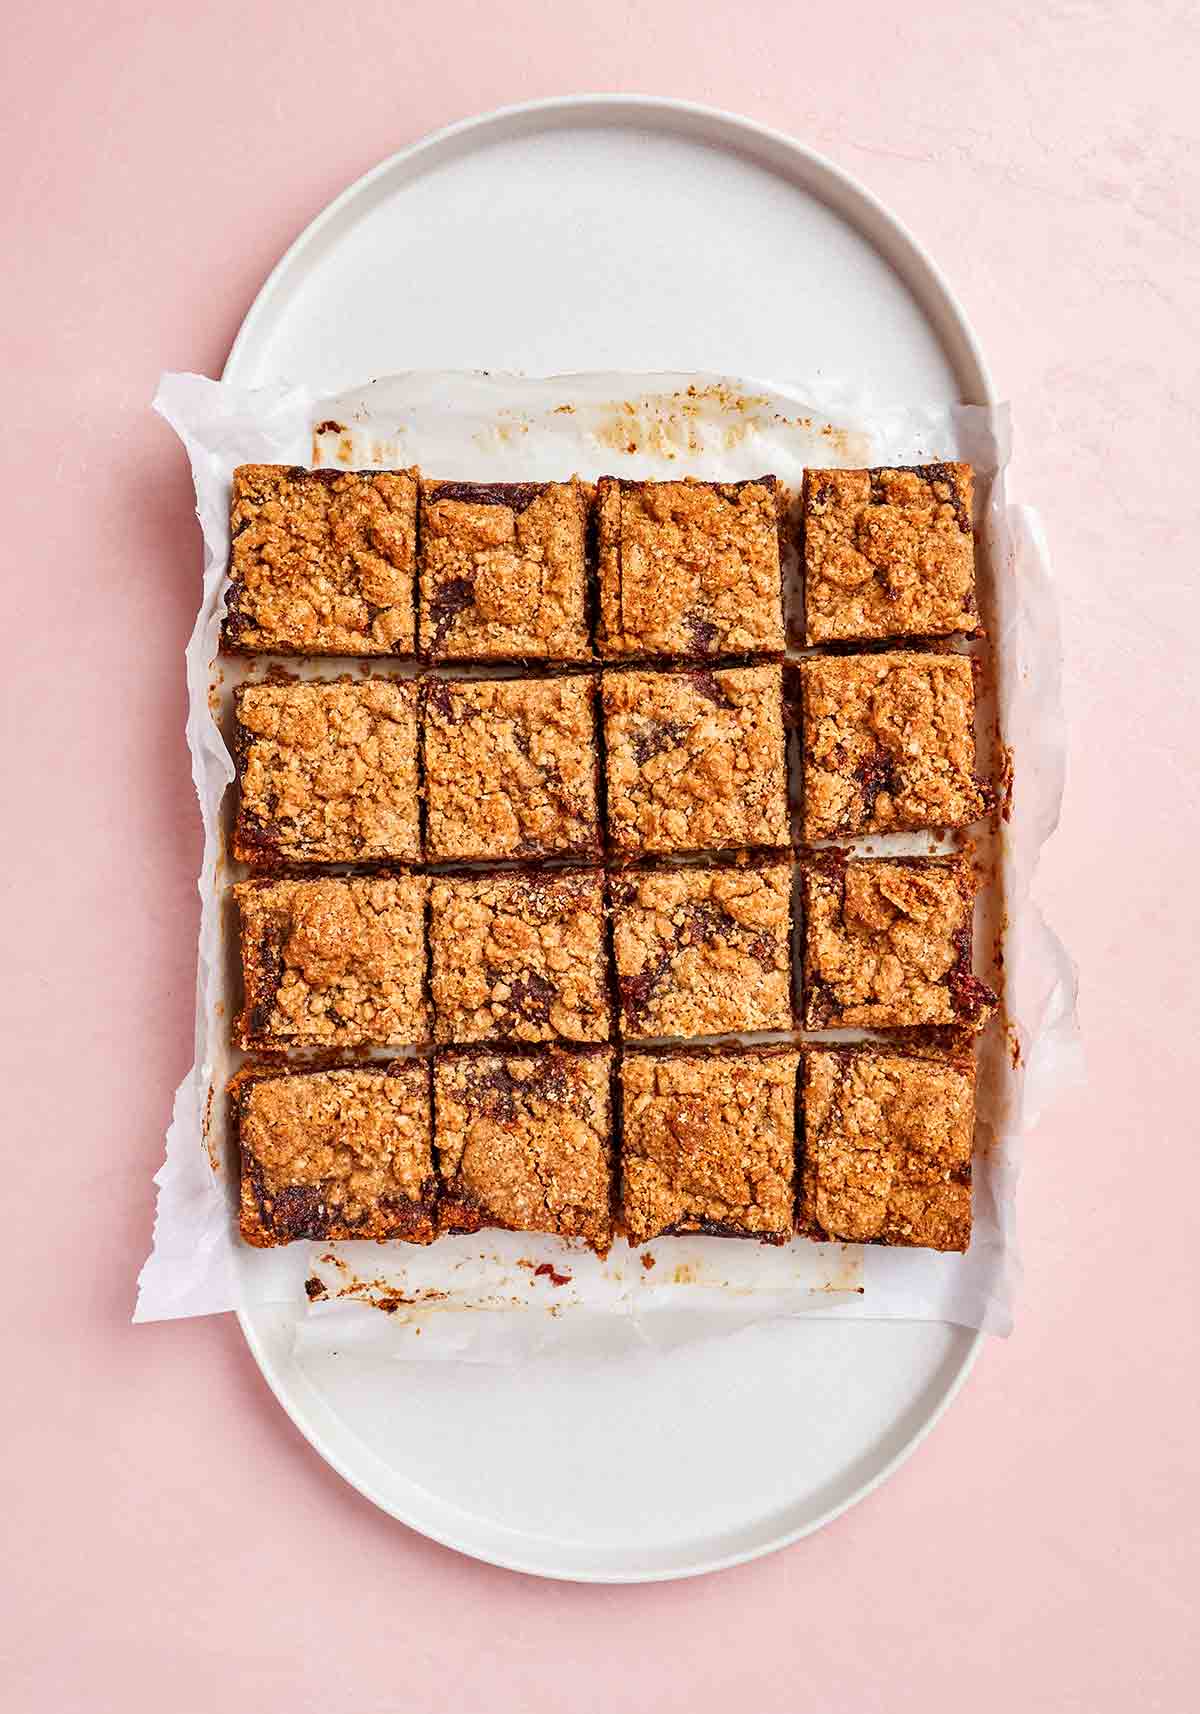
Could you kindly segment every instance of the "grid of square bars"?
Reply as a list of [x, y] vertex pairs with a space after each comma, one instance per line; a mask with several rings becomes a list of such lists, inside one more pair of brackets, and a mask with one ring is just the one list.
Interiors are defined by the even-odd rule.
[[[242, 1234], [252, 1243], [359, 1236], [416, 1240], [487, 1225], [556, 1232], [607, 1248], [617, 1215], [631, 1241], [691, 1230], [783, 1242], [793, 1234], [963, 1249], [969, 1236], [974, 1062], [961, 1034], [984, 1020], [994, 998], [970, 973], [974, 878], [962, 859], [855, 859], [834, 848], [792, 864], [787, 781], [780, 497], [773, 477], [735, 484], [602, 481], [505, 485], [422, 482], [417, 472], [345, 473], [253, 466], [235, 472], [226, 648], [237, 652], [380, 656], [534, 668], [536, 678], [271, 680], [237, 692], [235, 749], [241, 790], [233, 854], [260, 874], [239, 886], [245, 989], [239, 1044], [258, 1052], [434, 1046], [434, 1059], [295, 1067], [250, 1064], [231, 1085], [243, 1163]], [[918, 642], [976, 632], [970, 468], [942, 464], [918, 470], [806, 473], [803, 501], [807, 646], [870, 644], [873, 653], [812, 655], [799, 663], [804, 755], [803, 840], [969, 825], [989, 804], [974, 771], [974, 684], [970, 657], [920, 648], [877, 653], [880, 640]], [[796, 1026], [909, 1031], [883, 1047], [728, 1047], [701, 1039]], [[803, 896], [803, 1007], [794, 1015], [792, 895], [796, 877]], [[938, 1025], [958, 1029], [960, 1048], [935, 1057], [915, 1044]], [[697, 1040], [697, 1047], [604, 1048], [611, 1041]], [[449, 865], [523, 863], [456, 875]], [[797, 1171], [796, 1110], [806, 1135]]]

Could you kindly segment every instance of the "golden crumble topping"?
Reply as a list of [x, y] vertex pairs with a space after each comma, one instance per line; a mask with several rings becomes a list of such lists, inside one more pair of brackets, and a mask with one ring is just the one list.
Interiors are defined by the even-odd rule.
[[420, 855], [415, 684], [396, 681], [343, 679], [337, 682], [248, 685], [236, 692], [237, 752], [241, 790], [233, 847], [235, 857], [250, 864], [418, 860]]
[[387, 1068], [347, 1067], [283, 1075], [250, 1066], [230, 1084], [241, 1151], [241, 1229], [244, 1240], [259, 1247], [300, 1240], [400, 1239], [427, 1244], [434, 1238], [435, 1179], [432, 1154], [429, 1070], [422, 1061], [397, 1061]]
[[792, 1025], [790, 964], [791, 864], [786, 861], [758, 866], [730, 868], [687, 867], [626, 874], [610, 881], [614, 944], [624, 1035], [647, 1037], [693, 1037], [754, 1030], [790, 1029]]
[[809, 867], [803, 877], [805, 908], [804, 947], [805, 1023], [808, 1028], [850, 1027], [870, 1029], [983, 1022], [996, 997], [971, 974], [973, 905], [976, 883], [969, 865], [962, 860], [867, 859]]
[[810, 1236], [848, 1242], [870, 1242], [959, 1251], [967, 1249], [971, 1227], [970, 1169], [974, 1120], [974, 1067], [970, 1062], [954, 1063], [870, 1051], [812, 1048], [804, 1054], [804, 1147], [800, 1225]]
[[630, 1243], [638, 1244], [667, 1233], [698, 1232], [755, 1237], [781, 1243], [792, 1236], [793, 1214], [795, 1089], [798, 1059], [797, 1052], [747, 1053], [656, 1056], [632, 1053], [623, 1058], [622, 1206]]
[[782, 698], [782, 672], [778, 665], [681, 674], [625, 671], [603, 675], [610, 834], [616, 846], [624, 852], [662, 852], [787, 845], [789, 837]]
[[473, 1231], [490, 1226], [579, 1237], [603, 1252], [611, 1244], [611, 1053], [602, 1050], [588, 1053], [547, 1052], [523, 1056], [469, 1054], [440, 1057], [435, 1068], [435, 1134], [442, 1187], [441, 1220], [444, 1230]]
[[605, 948], [602, 874], [596, 870], [579, 873], [502, 874], [436, 879], [431, 884], [430, 943], [435, 1032], [438, 1041], [467, 1043], [491, 1040], [600, 1042], [609, 1038], [610, 1021]]
[[417, 479], [414, 471], [344, 472], [269, 465], [243, 465], [234, 470], [231, 506], [231, 561], [223, 645], [231, 650], [307, 655], [396, 655], [413, 653]]
[[805, 471], [803, 491], [806, 642], [946, 635], [977, 630], [972, 519], [973, 472], [967, 464], [936, 464], [917, 468]]
[[596, 787], [595, 690], [589, 677], [568, 677], [542, 680], [436, 681], [427, 688], [423, 730], [427, 801], [427, 855], [432, 862], [522, 857], [569, 852], [598, 855], [600, 842]]
[[424, 989], [425, 967], [423, 920], [427, 882], [417, 875], [242, 882], [234, 889], [241, 916], [245, 999], [239, 1045], [258, 1048], [317, 1047], [367, 1044], [389, 1046], [423, 1042], [430, 1039]]
[[973, 662], [965, 655], [898, 652], [809, 659], [800, 662], [803, 703], [804, 757], [804, 837], [811, 841], [870, 832], [965, 826], [985, 813], [988, 803], [975, 774]]
[[591, 655], [587, 618], [586, 539], [589, 495], [581, 481], [562, 483], [482, 484], [422, 482], [420, 507], [421, 581], [420, 630], [422, 651], [437, 658], [587, 660]]
[[697, 481], [631, 481], [602, 477], [597, 490], [600, 605], [599, 652], [605, 657], [682, 655], [702, 657], [782, 651], [785, 645], [775, 478], [724, 485]]

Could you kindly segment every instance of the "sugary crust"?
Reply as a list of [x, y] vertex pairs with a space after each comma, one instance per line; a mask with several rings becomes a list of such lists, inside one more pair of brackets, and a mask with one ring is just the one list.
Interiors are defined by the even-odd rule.
[[424, 877], [399, 874], [364, 878], [284, 879], [241, 883], [234, 890], [241, 916], [245, 1002], [239, 1029], [240, 1046], [264, 1049], [366, 1045], [390, 1046], [421, 1043], [430, 1039], [425, 994], [424, 913], [427, 885]]
[[808, 1235], [819, 1238], [963, 1251], [971, 1239], [970, 1169], [974, 1120], [974, 1065], [969, 1061], [957, 1063], [864, 1050], [809, 1049], [804, 1054], [804, 1148], [799, 1225]]
[[233, 471], [230, 579], [222, 641], [226, 650], [307, 655], [412, 655], [415, 641], [414, 597], [418, 478], [415, 471], [343, 472], [270, 465], [243, 465]]
[[234, 857], [249, 864], [415, 861], [420, 857], [419, 796], [417, 765], [417, 691], [411, 681], [342, 679], [337, 682], [247, 685], [235, 692], [237, 727], [235, 744], [241, 791], [233, 844]]
[[682, 674], [624, 671], [603, 675], [610, 836], [618, 850], [630, 853], [785, 846], [789, 840], [781, 667], [764, 666]]
[[600, 1050], [573, 1054], [554, 1050], [523, 1056], [472, 1054], [439, 1056], [435, 1068], [435, 1132], [442, 1191], [440, 1218], [443, 1231], [475, 1231], [489, 1226], [583, 1238], [595, 1249], [606, 1251], [612, 1240], [611, 1052]]
[[609, 1038], [611, 1020], [606, 966], [603, 879], [600, 870], [568, 873], [506, 874], [436, 879], [432, 882], [430, 919], [431, 983], [437, 1041], [463, 1043], [503, 1040], [601, 1042]]
[[783, 651], [784, 642], [778, 524], [774, 477], [729, 485], [696, 481], [636, 482], [606, 477], [599, 481], [597, 510], [600, 617], [597, 642], [602, 657], [720, 656]]
[[804, 1019], [807, 1029], [846, 1027], [871, 1029], [984, 1022], [996, 997], [971, 974], [972, 913], [977, 881], [968, 863], [960, 860], [865, 859], [808, 866], [804, 873]]
[[639, 1244], [666, 1233], [699, 1232], [752, 1237], [783, 1243], [791, 1236], [793, 1219], [795, 1091], [798, 1056], [797, 1052], [756, 1053], [733, 1054], [625, 1055], [622, 1064], [622, 1211], [630, 1243]]
[[963, 827], [986, 813], [987, 799], [975, 775], [973, 663], [964, 655], [896, 652], [808, 659], [799, 663], [803, 698], [804, 764], [804, 837], [812, 841], [870, 832]]
[[538, 680], [436, 681], [426, 689], [423, 732], [427, 801], [427, 857], [434, 862], [539, 856], [570, 851], [593, 857], [601, 852], [596, 783], [595, 686], [589, 677]]
[[420, 636], [422, 652], [433, 657], [478, 660], [546, 659], [578, 662], [592, 658], [587, 619], [586, 543], [589, 492], [577, 479], [564, 483], [494, 485], [422, 482], [420, 510]]
[[792, 1025], [790, 962], [791, 864], [785, 860], [746, 868], [685, 867], [626, 874], [609, 881], [623, 1035], [634, 1037], [695, 1037], [741, 1031], [790, 1029]]
[[435, 1237], [436, 1180], [433, 1163], [429, 1066], [421, 1061], [397, 1061], [386, 1067], [339, 1067], [304, 1073], [280, 1073], [265, 1067], [247, 1067], [229, 1086], [241, 1154], [240, 1230], [244, 1241], [261, 1248], [299, 1240], [398, 1239], [427, 1244]]
[[806, 642], [811, 645], [834, 641], [947, 635], [978, 630], [972, 522], [973, 471], [968, 464], [950, 463], [908, 468], [805, 471], [803, 490]]

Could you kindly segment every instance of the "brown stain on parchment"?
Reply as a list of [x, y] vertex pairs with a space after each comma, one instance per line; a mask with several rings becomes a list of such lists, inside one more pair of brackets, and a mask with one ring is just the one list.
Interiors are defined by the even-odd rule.
[[728, 451], [765, 429], [769, 419], [763, 414], [768, 402], [762, 397], [741, 395], [717, 382], [703, 388], [692, 387], [670, 394], [640, 396], [636, 399], [613, 402], [611, 418], [602, 419], [591, 435], [598, 445], [626, 456], [644, 454], [672, 461], [684, 454], [705, 451], [704, 437], [698, 432], [697, 421], [712, 403], [735, 418], [721, 426], [722, 443]]
[[997, 745], [996, 788], [1001, 819], [1006, 823], [1011, 821], [1013, 806], [1014, 772], [1014, 757], [1012, 748], [1001, 740], [997, 733]]
[[830, 1293], [847, 1292], [863, 1293], [861, 1252], [858, 1246], [842, 1244], [838, 1264], [831, 1270], [828, 1280], [822, 1289]]
[[670, 393], [614, 402], [610, 417], [603, 418], [591, 435], [598, 445], [626, 456], [642, 454], [674, 460], [682, 454], [708, 451], [701, 422], [715, 409], [721, 414], [715, 425], [722, 449], [728, 452], [777, 425], [819, 435], [828, 447], [830, 461], [841, 464], [868, 462], [869, 441], [861, 432], [815, 422], [811, 417], [789, 417], [772, 409], [766, 395], [743, 394], [719, 381]]
[[[310, 463], [314, 468], [336, 463], [352, 468], [356, 465], [353, 431], [346, 425], [334, 419], [328, 419], [314, 426], [311, 437]], [[338, 437], [332, 448], [328, 442], [334, 436]]]
[[529, 433], [529, 422], [520, 420], [506, 421], [499, 420], [488, 428], [477, 431], [472, 436], [473, 442], [485, 450], [510, 447], [520, 442], [521, 437]]
[[215, 1091], [215, 1086], [209, 1085], [202, 1124], [202, 1134], [203, 1144], [214, 1176], [221, 1176], [222, 1164], [211, 1129]]

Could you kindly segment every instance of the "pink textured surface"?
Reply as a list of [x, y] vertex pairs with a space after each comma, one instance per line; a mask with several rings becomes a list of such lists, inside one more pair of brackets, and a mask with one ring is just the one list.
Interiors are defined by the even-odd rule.
[[[1172, 1709], [1195, 1706], [1197, 1557], [1196, 1118], [1198, 930], [1194, 869], [1197, 598], [1193, 461], [1197, 430], [1197, 14], [1187, 0], [1052, 0], [1036, 8], [941, 0], [901, 9], [855, 0], [811, 13], [786, 2], [725, 8], [706, 26], [683, 0], [593, 6], [444, 2], [431, 13], [376, 0], [333, 8], [248, 0], [192, 6], [49, 1], [7, 19], [1, 75], [3, 366], [11, 410], [3, 540], [7, 569], [7, 956], [2, 994], [8, 1202], [5, 1566], [0, 1672], [12, 1710], [293, 1709], [692, 1709]], [[380, 1516], [323, 1466], [273, 1404], [231, 1320], [130, 1329], [134, 1271], [146, 1248], [170, 1091], [190, 1059], [199, 829], [183, 741], [182, 649], [195, 604], [198, 544], [184, 459], [147, 404], [162, 366], [216, 373], [260, 280], [303, 223], [362, 169], [430, 127], [499, 103], [581, 87], [653, 90], [728, 106], [789, 130], [864, 179], [923, 239], [961, 294], [1017, 416], [1014, 493], [1042, 510], [1062, 584], [1074, 750], [1064, 821], [1042, 871], [1041, 898], [1080, 962], [1090, 1083], [1048, 1118], [1030, 1149], [1022, 1197], [1027, 1276], [1017, 1335], [986, 1350], [967, 1390], [916, 1458], [866, 1504], [793, 1551], [695, 1584], [618, 1591], [540, 1584], [460, 1560]]]

